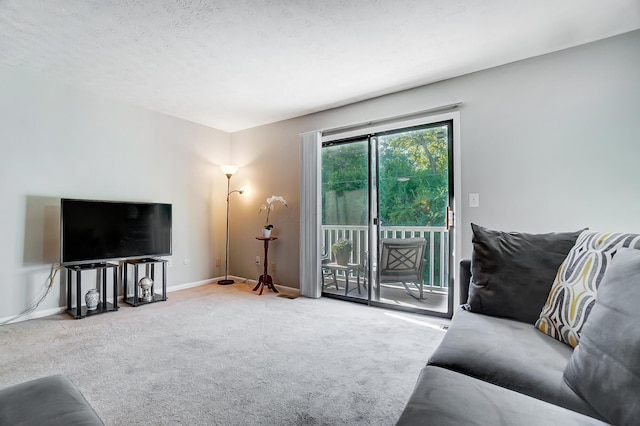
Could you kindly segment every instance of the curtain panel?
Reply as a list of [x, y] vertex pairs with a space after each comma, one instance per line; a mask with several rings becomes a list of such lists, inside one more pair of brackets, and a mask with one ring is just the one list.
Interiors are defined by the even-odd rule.
[[301, 169], [300, 200], [300, 226], [299, 281], [300, 291], [303, 296], [314, 298], [321, 298], [321, 255], [319, 245], [321, 238], [321, 219], [320, 215], [321, 199], [321, 168], [320, 164], [321, 146], [321, 132], [315, 131], [301, 134], [300, 149], [301, 154], [300, 165]]

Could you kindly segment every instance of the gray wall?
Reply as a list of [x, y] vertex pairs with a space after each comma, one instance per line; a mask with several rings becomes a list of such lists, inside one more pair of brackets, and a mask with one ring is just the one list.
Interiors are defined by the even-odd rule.
[[[461, 181], [456, 189], [464, 203], [458, 214], [458, 228], [462, 233], [461, 258], [471, 254], [470, 222], [498, 229], [534, 232], [572, 230], [586, 226], [600, 230], [640, 232], [639, 181], [635, 172], [640, 154], [640, 78], [640, 30], [621, 36], [434, 84], [307, 116], [230, 134], [90, 95], [12, 69], [0, 68], [0, 200], [0, 233], [5, 244], [0, 245], [0, 320], [23, 311], [43, 287], [51, 264], [58, 261], [59, 197], [170, 202], [174, 205], [173, 266], [169, 271], [169, 285], [175, 287], [198, 283], [224, 274], [223, 268], [215, 266], [215, 258], [223, 261], [226, 179], [217, 166], [231, 162], [242, 167], [232, 179], [232, 188], [248, 185], [251, 191], [241, 196], [234, 193], [231, 204], [230, 274], [256, 279], [263, 266], [255, 264], [255, 256], [263, 256], [262, 244], [256, 240], [265, 218], [257, 209], [269, 195], [284, 195], [291, 207], [275, 211], [272, 222], [280, 239], [271, 245], [270, 260], [277, 265], [272, 273], [276, 283], [298, 289], [299, 215], [299, 133], [341, 126], [412, 112], [457, 101], [465, 102], [461, 110]], [[59, 278], [41, 310], [50, 311], [65, 305]], [[469, 192], [480, 193], [480, 208], [469, 208], [467, 201]]]
[[[232, 160], [245, 167], [245, 173], [238, 175], [238, 183], [254, 187], [253, 195], [244, 199], [232, 222], [232, 269], [234, 274], [251, 277], [257, 274], [253, 259], [262, 252], [253, 238], [259, 231], [262, 219], [256, 212], [261, 201], [271, 194], [284, 195], [291, 204], [289, 211], [276, 215], [276, 232], [281, 238], [272, 245], [272, 260], [276, 263], [275, 282], [298, 289], [298, 271], [299, 133], [404, 114], [458, 101], [465, 103], [460, 110], [461, 138], [461, 181], [456, 189], [464, 203], [458, 213], [458, 228], [462, 233], [461, 257], [469, 257], [471, 250], [470, 222], [501, 230], [535, 232], [574, 230], [587, 226], [595, 230], [640, 232], [640, 181], [636, 173], [640, 150], [640, 30], [621, 36], [347, 106], [232, 134]], [[480, 193], [480, 208], [468, 208], [468, 193]]]
[[[173, 204], [173, 265], [168, 272], [170, 286], [198, 282], [221, 274], [210, 260], [224, 251], [224, 207], [226, 178], [219, 172], [218, 164], [228, 161], [230, 134], [86, 94], [9, 68], [0, 68], [0, 141], [2, 148], [0, 159], [0, 233], [3, 242], [0, 246], [0, 320], [22, 312], [43, 288], [52, 263], [59, 262], [59, 201], [60, 197], [164, 202]], [[56, 279], [54, 289], [40, 309], [48, 311], [65, 305], [64, 293], [60, 288], [60, 279]], [[92, 274], [84, 273], [83, 279], [90, 280]]]

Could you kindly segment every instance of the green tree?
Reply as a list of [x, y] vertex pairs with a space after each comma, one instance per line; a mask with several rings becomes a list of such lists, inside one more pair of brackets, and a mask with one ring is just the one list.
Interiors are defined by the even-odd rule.
[[447, 126], [416, 130], [379, 137], [380, 187], [380, 218], [383, 224], [394, 226], [441, 226], [445, 224], [446, 207], [448, 203], [448, 182], [449, 168]]
[[365, 140], [325, 147], [322, 151], [322, 219], [324, 224], [343, 225], [366, 225], [368, 217], [367, 189], [368, 185], [368, 142]]
[[[405, 131], [378, 137], [379, 167], [379, 197], [380, 219], [385, 226], [444, 226], [449, 195], [448, 190], [449, 174], [448, 127], [444, 125], [430, 128]], [[358, 225], [366, 225], [368, 216], [367, 208], [368, 174], [368, 139], [322, 148], [322, 184], [323, 224]]]

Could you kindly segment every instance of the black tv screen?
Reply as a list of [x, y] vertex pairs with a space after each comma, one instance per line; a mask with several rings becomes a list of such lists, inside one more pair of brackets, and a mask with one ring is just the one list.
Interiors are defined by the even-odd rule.
[[171, 255], [172, 251], [171, 237], [172, 225], [172, 204], [66, 199], [61, 199], [61, 265], [104, 262], [109, 260], [143, 258]]

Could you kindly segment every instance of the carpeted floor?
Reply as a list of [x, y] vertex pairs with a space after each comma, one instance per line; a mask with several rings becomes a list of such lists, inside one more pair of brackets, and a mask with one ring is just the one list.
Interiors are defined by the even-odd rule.
[[248, 284], [237, 283], [232, 286], [209, 285], [170, 293], [168, 301], [133, 308], [124, 304], [119, 311], [77, 320], [63, 314], [0, 327], [0, 388], [51, 374], [66, 374], [80, 389], [106, 425], [393, 425], [398, 418], [422, 368], [444, 334], [441, 326], [446, 320], [396, 312], [328, 299], [288, 298], [269, 293], [258, 296]]

